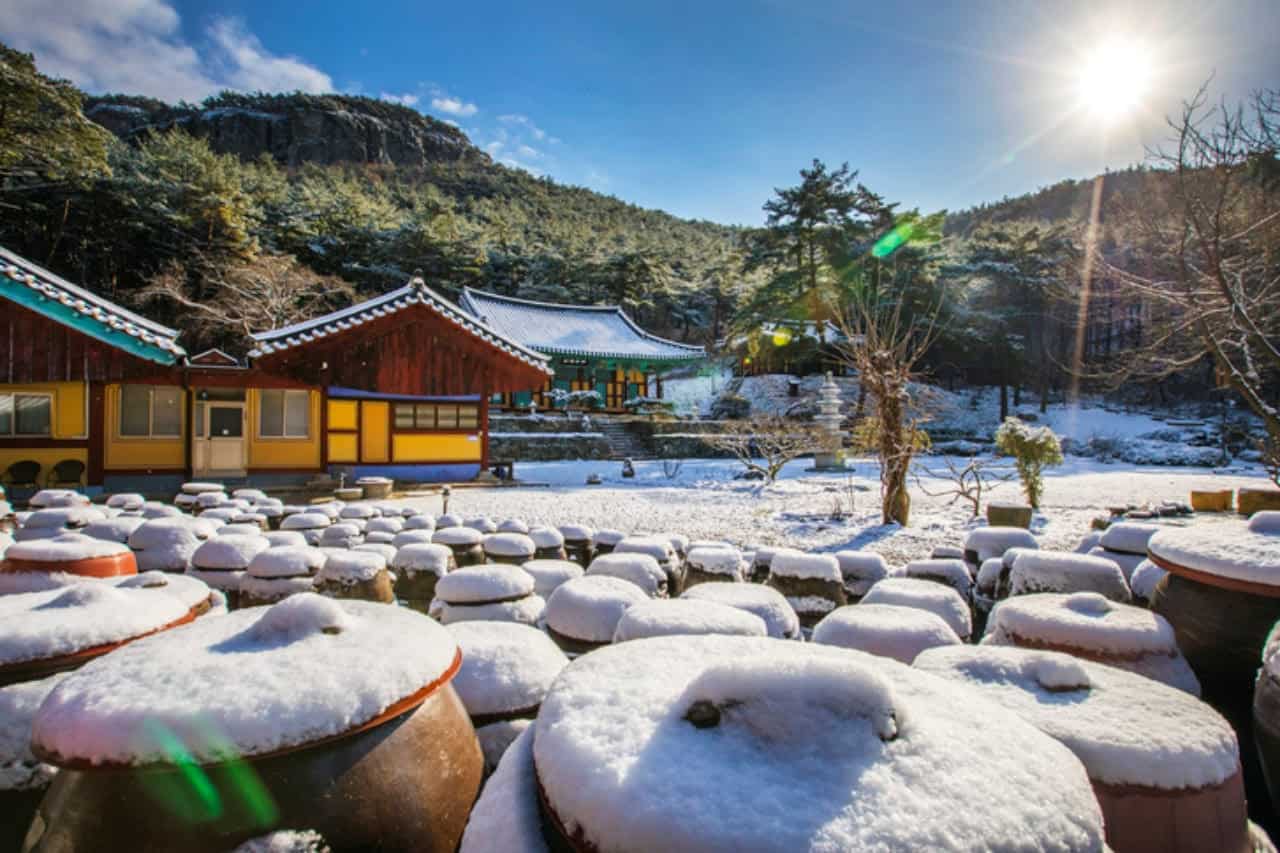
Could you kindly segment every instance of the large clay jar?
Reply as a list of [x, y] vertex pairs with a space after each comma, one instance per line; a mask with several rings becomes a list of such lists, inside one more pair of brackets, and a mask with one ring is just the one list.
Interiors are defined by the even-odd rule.
[[716, 603], [734, 607], [760, 617], [765, 623], [767, 635], [779, 639], [800, 639], [802, 635], [798, 615], [783, 595], [776, 590], [759, 584], [736, 584], [714, 583], [689, 587], [680, 598]]
[[613, 576], [595, 575], [576, 578], [558, 586], [547, 601], [544, 616], [546, 630], [559, 647], [571, 656], [583, 654], [611, 643], [619, 620], [630, 606], [650, 599], [643, 590], [634, 583]]
[[456, 564], [460, 567], [478, 565], [485, 562], [485, 553], [483, 545], [483, 534], [473, 528], [461, 526], [451, 526], [436, 529], [431, 542], [448, 547], [453, 553]]
[[13, 536], [18, 542], [50, 538], [72, 532], [80, 532], [92, 522], [104, 519], [107, 515], [98, 507], [76, 505], [52, 507], [37, 510], [24, 517]]
[[534, 578], [534, 593], [545, 600], [562, 584], [584, 574], [584, 568], [576, 562], [568, 560], [546, 559], [536, 559], [522, 564], [521, 569]]
[[1012, 596], [1039, 593], [1095, 592], [1109, 599], [1124, 603], [1131, 602], [1131, 592], [1124, 572], [1114, 560], [1094, 554], [1081, 554], [1073, 552], [1023, 549], [1014, 557], [1009, 575], [1009, 591]]
[[875, 583], [863, 598], [861, 604], [884, 604], [916, 608], [933, 613], [943, 619], [960, 638], [967, 641], [972, 634], [972, 615], [967, 602], [953, 589], [946, 585], [918, 578], [890, 577]]
[[792, 549], [778, 549], [771, 560], [768, 584], [783, 594], [799, 616], [803, 628], [812, 628], [826, 615], [847, 602], [841, 571], [836, 556], [829, 554], [808, 554]]
[[549, 687], [569, 660], [546, 634], [533, 627], [510, 622], [470, 621], [450, 625], [449, 629], [459, 644], [463, 659], [462, 666], [454, 681], [454, 686], [470, 716], [484, 754], [486, 775], [491, 773], [512, 741], [531, 724]]
[[698, 546], [690, 549], [686, 557], [684, 582], [685, 591], [699, 584], [711, 582], [743, 582], [745, 562], [740, 551], [730, 546]]
[[533, 541], [536, 548], [534, 559], [555, 560], [567, 560], [568, 556], [565, 545], [565, 539], [562, 533], [555, 528], [543, 526], [530, 529], [527, 534]]
[[924, 650], [941, 646], [959, 645], [962, 641], [944, 620], [933, 613], [916, 608], [893, 605], [866, 603], [838, 608], [818, 623], [813, 632], [813, 641], [820, 644], [836, 646], [890, 658], [909, 665]]
[[227, 851], [242, 841], [276, 829], [306, 827], [320, 832], [335, 850], [453, 851], [457, 846], [481, 781], [482, 757], [470, 720], [450, 683], [462, 660], [456, 644], [445, 629], [411, 610], [301, 593], [268, 608], [247, 609], [136, 643], [67, 678], [46, 698], [33, 724], [33, 751], [39, 758], [62, 768], [41, 805], [25, 843], [29, 851]]
[[624, 642], [584, 656], [562, 671], [546, 697], [531, 731], [512, 746], [474, 811], [462, 851], [553, 849], [575, 851], [648, 850], [759, 851], [1001, 849], [1102, 851], [1104, 843], [1102, 816], [1083, 766], [1064, 746], [1008, 711], [964, 688], [887, 659], [823, 646], [749, 637], [681, 636]]
[[516, 532], [498, 532], [483, 536], [483, 545], [484, 555], [488, 562], [514, 565], [518, 566], [534, 558], [537, 548], [530, 536]]
[[230, 608], [234, 609], [240, 606], [240, 589], [249, 565], [256, 555], [270, 547], [269, 540], [256, 531], [250, 530], [247, 535], [233, 534], [218, 534], [203, 543], [193, 552], [188, 574], [203, 581], [226, 596]]
[[676, 549], [671, 536], [656, 535], [652, 536], [628, 536], [615, 545], [613, 553], [622, 554], [646, 554], [653, 558], [666, 574], [667, 578], [666, 590], [671, 597], [677, 596], [683, 591], [685, 583], [685, 568], [682, 560]]
[[164, 576], [137, 575], [126, 578], [81, 581], [39, 592], [0, 596], [0, 768], [0, 851], [19, 850], [37, 807], [57, 769], [37, 758], [29, 749], [30, 729], [37, 707], [67, 672], [143, 636], [193, 620], [198, 614], [197, 598], [207, 602], [209, 590], [189, 580], [177, 596]]
[[1169, 573], [1156, 586], [1149, 607], [1172, 624], [1177, 643], [1201, 683], [1202, 696], [1232, 723], [1240, 743], [1251, 816], [1264, 822], [1275, 821], [1253, 738], [1253, 690], [1265, 642], [1273, 625], [1280, 620], [1280, 531], [1269, 531], [1261, 523], [1229, 522], [1164, 529], [1152, 536], [1148, 543], [1150, 561]]
[[406, 606], [423, 613], [428, 613], [438, 580], [457, 567], [452, 551], [447, 546], [422, 542], [413, 542], [397, 548], [396, 555], [389, 561], [389, 568], [395, 573], [394, 590], [396, 598]]
[[320, 549], [304, 545], [281, 545], [269, 547], [257, 553], [250, 562], [240, 585], [239, 594], [239, 607], [250, 607], [271, 605], [295, 594], [315, 591], [313, 576], [324, 564], [328, 556]]
[[150, 518], [130, 534], [128, 544], [135, 553], [139, 569], [143, 571], [157, 570], [175, 573], [184, 573], [191, 565], [191, 558], [197, 548], [215, 534], [217, 528], [212, 522], [195, 519], [189, 516]]
[[76, 533], [66, 533], [56, 537], [17, 542], [7, 548], [0, 564], [0, 573], [57, 573], [92, 578], [105, 578], [137, 574], [137, 567], [133, 552], [123, 543], [100, 539]]
[[1134, 672], [1196, 696], [1201, 696], [1201, 688], [1195, 674], [1180, 651], [1172, 629], [1166, 620], [1147, 609], [1112, 601], [1097, 593], [1080, 592], [1071, 594], [1034, 594], [1013, 597], [1003, 602], [993, 611], [983, 640], [985, 644], [1057, 651]]
[[835, 553], [840, 570], [848, 604], [857, 604], [874, 584], [888, 576], [889, 568], [882, 555], [872, 552], [848, 550], [842, 550]]
[[564, 537], [564, 545], [567, 558], [584, 568], [589, 564], [594, 555], [594, 548], [593, 543], [594, 529], [581, 525], [565, 525], [558, 528], [558, 532]]
[[975, 570], [986, 560], [995, 557], [1002, 557], [1005, 552], [1012, 548], [1038, 548], [1038, 540], [1023, 526], [1000, 526], [994, 525], [976, 528], [967, 535], [963, 548], [965, 561]]
[[639, 553], [623, 553], [616, 551], [607, 554], [597, 556], [586, 571], [586, 576], [606, 576], [619, 578], [635, 585], [651, 598], [668, 597], [670, 592], [670, 576], [651, 554]]
[[386, 557], [380, 553], [369, 551], [353, 551], [336, 550], [329, 552], [324, 564], [315, 575], [316, 591], [335, 598], [356, 599], [391, 604], [395, 599], [392, 580], [388, 571]]
[[436, 598], [431, 607], [431, 614], [445, 624], [468, 621], [498, 621], [537, 625], [543, 617], [546, 602], [535, 594], [535, 583], [533, 577], [514, 565], [486, 564], [478, 566], [463, 567], [446, 575], [438, 580], [435, 588]]
[[592, 543], [593, 557], [611, 553], [626, 536], [624, 532], [614, 529], [597, 529], [592, 536]]
[[1085, 765], [1104, 816], [1108, 845], [1118, 853], [1249, 853], [1254, 847], [1247, 818], [1237, 742], [1230, 725], [1209, 706], [1182, 691], [1157, 684], [1141, 676], [1058, 653], [987, 646], [927, 650], [917, 658], [916, 667], [974, 688], [1070, 748]]
[[738, 608], [709, 601], [682, 598], [678, 599], [657, 599], [636, 604], [625, 610], [618, 623], [613, 638], [614, 644], [662, 636], [690, 636], [712, 634], [757, 637], [768, 636], [768, 628], [761, 617]]

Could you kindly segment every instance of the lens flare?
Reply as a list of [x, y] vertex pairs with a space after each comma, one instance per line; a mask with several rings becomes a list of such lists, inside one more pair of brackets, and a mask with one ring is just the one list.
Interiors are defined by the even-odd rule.
[[876, 241], [871, 250], [872, 256], [878, 259], [887, 258], [904, 245], [908, 243], [914, 231], [914, 226], [910, 221], [897, 224], [888, 232]]
[[1145, 45], [1135, 40], [1113, 37], [1085, 56], [1077, 72], [1076, 87], [1080, 107], [1105, 120], [1114, 120], [1133, 113], [1148, 93], [1152, 77], [1152, 58]]

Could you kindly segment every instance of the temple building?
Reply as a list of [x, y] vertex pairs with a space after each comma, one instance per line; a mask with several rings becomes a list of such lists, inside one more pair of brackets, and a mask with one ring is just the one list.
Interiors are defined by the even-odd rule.
[[247, 361], [214, 349], [191, 357], [178, 342], [179, 332], [148, 320], [0, 248], [0, 478], [16, 492], [55, 484], [172, 494], [184, 480], [203, 477], [282, 485], [298, 484], [323, 473], [374, 474], [412, 481], [467, 480], [488, 465], [488, 413], [491, 396], [545, 387], [552, 374], [548, 358], [501, 333], [432, 291], [419, 277], [386, 294], [309, 321], [253, 335]]
[[526, 407], [531, 404], [542, 410], [553, 406], [552, 390], [598, 392], [601, 407], [610, 411], [624, 411], [627, 401], [640, 398], [661, 399], [663, 374], [677, 367], [707, 358], [703, 347], [674, 342], [644, 331], [618, 306], [574, 306], [530, 301], [467, 288], [460, 299], [461, 307], [487, 326], [531, 350], [546, 355], [555, 374], [537, 390], [504, 394], [500, 399], [504, 407]]

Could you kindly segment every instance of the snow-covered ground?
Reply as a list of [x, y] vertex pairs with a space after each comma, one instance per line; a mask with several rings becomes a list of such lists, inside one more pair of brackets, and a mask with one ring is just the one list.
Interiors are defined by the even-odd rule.
[[[580, 461], [519, 464], [516, 473], [522, 481], [548, 486], [454, 490], [449, 511], [500, 519], [515, 516], [535, 525], [577, 523], [638, 533], [681, 533], [693, 539], [725, 539], [744, 547], [767, 543], [821, 551], [854, 548], [882, 553], [893, 566], [927, 556], [936, 544], [961, 545], [970, 522], [966, 506], [943, 497], [930, 497], [912, 483], [912, 523], [906, 528], [879, 524], [878, 467], [872, 458], [850, 462], [848, 476], [810, 473], [811, 460], [799, 460], [788, 465], [779, 481], [769, 486], [734, 479], [742, 465], [732, 460], [690, 460], [669, 480], [660, 461], [636, 463], [636, 479], [622, 479], [620, 463]], [[1136, 466], [1070, 457], [1065, 465], [1048, 471], [1044, 507], [1033, 528], [1045, 548], [1072, 548], [1089, 529], [1090, 520], [1115, 505], [1157, 503], [1163, 500], [1187, 501], [1190, 490], [1264, 486], [1268, 482], [1257, 467], [1239, 466], [1228, 470]], [[1019, 500], [1020, 488], [1014, 481], [997, 486], [990, 496], [996, 500]], [[439, 496], [408, 498], [409, 502], [437, 514], [442, 510]], [[939, 492], [945, 481], [925, 475], [923, 482], [927, 491]], [[589, 473], [598, 473], [605, 481], [596, 487], [583, 485]], [[843, 521], [830, 519], [838, 501], [847, 515]], [[945, 469], [939, 457], [924, 460], [933, 471]]]

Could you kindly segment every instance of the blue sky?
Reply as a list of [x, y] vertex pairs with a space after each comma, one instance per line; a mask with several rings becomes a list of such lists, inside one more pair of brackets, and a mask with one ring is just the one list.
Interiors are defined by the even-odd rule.
[[[195, 100], [219, 89], [345, 91], [395, 99], [456, 123], [498, 160], [684, 216], [755, 225], [773, 187], [791, 184], [812, 157], [851, 164], [872, 189], [908, 207], [955, 209], [1141, 161], [1145, 146], [1163, 139], [1162, 118], [1211, 74], [1215, 94], [1235, 99], [1260, 86], [1280, 86], [1280, 8], [1275, 0], [1113, 0], [1106, 2], [983, 0], [950, 3], [740, 2], [423, 3], [398, 0], [361, 4], [331, 2], [128, 0], [6, 0], [0, 7], [0, 40], [35, 53], [42, 67], [94, 91], [124, 91]], [[1147, 56], [1148, 81], [1136, 103], [1108, 121], [1080, 101], [1076, 79], [1103, 42]]]

